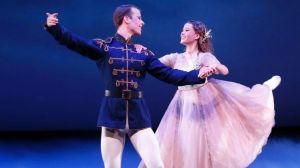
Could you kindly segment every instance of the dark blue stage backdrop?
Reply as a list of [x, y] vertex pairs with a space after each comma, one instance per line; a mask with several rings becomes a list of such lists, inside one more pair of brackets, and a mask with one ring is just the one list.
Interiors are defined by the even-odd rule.
[[[103, 79], [97, 71], [95, 63], [59, 45], [43, 28], [46, 17], [45, 12], [59, 12], [60, 23], [74, 32], [87, 38], [104, 38], [115, 34], [115, 28], [112, 21], [112, 14], [116, 6], [125, 3], [133, 3], [141, 8], [145, 24], [142, 36], [135, 39], [135, 43], [141, 43], [153, 51], [159, 57], [172, 52], [182, 52], [184, 48], [179, 43], [179, 37], [183, 24], [190, 19], [201, 20], [212, 30], [215, 53], [219, 60], [229, 67], [230, 73], [227, 77], [215, 76], [217, 78], [237, 82], [249, 86], [262, 82], [275, 74], [281, 75], [283, 79], [282, 84], [274, 92], [276, 107], [276, 126], [300, 126], [299, 79], [299, 73], [298, 66], [300, 25], [299, 12], [300, 1], [294, 0], [255, 0], [249, 1], [231, 0], [227, 1], [209, 0], [162, 0], [158, 1], [146, 0], [141, 1], [107, 0], [53, 0], [49, 1], [29, 0], [1, 1], [0, 78], [0, 131], [33, 130], [96, 130], [96, 123], [100, 101], [103, 95]], [[151, 111], [154, 129], [157, 126], [177, 87], [162, 82], [148, 75], [145, 82], [144, 94]]]

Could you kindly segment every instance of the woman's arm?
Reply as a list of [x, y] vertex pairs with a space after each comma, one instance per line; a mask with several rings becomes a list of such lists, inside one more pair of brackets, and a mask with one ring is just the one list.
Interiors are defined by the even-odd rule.
[[228, 75], [229, 71], [227, 67], [219, 62], [219, 61], [213, 54], [209, 53], [204, 57], [203, 65], [211, 68], [212, 70], [213, 68], [213, 73], [216, 74]]
[[214, 73], [217, 74], [228, 75], [229, 71], [227, 67], [224, 65], [220, 63], [218, 64], [209, 65], [210, 68], [214, 69]]

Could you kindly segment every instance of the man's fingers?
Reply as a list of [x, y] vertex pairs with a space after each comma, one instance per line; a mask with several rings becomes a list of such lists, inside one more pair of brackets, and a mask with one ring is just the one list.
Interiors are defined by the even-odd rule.
[[58, 19], [56, 18], [51, 18], [50, 21], [54, 21], [58, 22]]
[[202, 75], [198, 76], [198, 77], [202, 78], [206, 78], [208, 76]]
[[58, 15], [58, 13], [54, 13], [52, 14], [47, 12], [46, 14], [48, 17], [52, 16], [56, 18]]
[[47, 20], [56, 20], [57, 22], [58, 19], [51, 16], [47, 18], [49, 19]]
[[51, 22], [56, 22], [60, 21], [56, 18], [48, 18], [48, 20], [46, 21]]
[[55, 14], [51, 14], [56, 18], [58, 15], [58, 13], [53, 13]]
[[201, 71], [198, 76], [198, 77], [203, 78], [207, 76], [207, 72], [203, 71]]
[[54, 21], [52, 22], [47, 22], [50, 24], [55, 24], [59, 23]]
[[59, 22], [55, 21], [48, 21], [47, 24], [57, 24]]
[[59, 22], [53, 21], [49, 21], [48, 23], [54, 24], [53, 23], [55, 24]]
[[58, 21], [48, 21], [47, 24], [48, 26], [52, 26], [58, 24]]

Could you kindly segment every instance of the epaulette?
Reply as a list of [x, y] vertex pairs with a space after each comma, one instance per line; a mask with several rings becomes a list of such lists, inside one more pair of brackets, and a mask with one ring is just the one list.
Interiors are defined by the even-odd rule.
[[109, 37], [105, 39], [105, 43], [108, 44], [112, 43], [114, 37]]
[[113, 37], [109, 37], [104, 40], [100, 38], [96, 38], [92, 40], [94, 40], [98, 43], [99, 42], [100, 43], [104, 43], [109, 44], [113, 41]]
[[113, 41], [113, 37], [109, 37], [104, 40], [99, 38], [92, 39], [99, 45], [99, 47], [104, 49], [104, 51], [108, 51], [109, 48], [108, 48], [107, 44], [109, 44]]

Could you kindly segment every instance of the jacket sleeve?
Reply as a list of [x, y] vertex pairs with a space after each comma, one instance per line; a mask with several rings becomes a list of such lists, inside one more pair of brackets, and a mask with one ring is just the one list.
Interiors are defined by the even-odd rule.
[[162, 63], [156, 58], [153, 56], [149, 56], [149, 58], [147, 64], [147, 70], [150, 74], [159, 79], [168, 83], [170, 83], [179, 86], [196, 84], [200, 84], [205, 83], [206, 79], [202, 79], [198, 77], [199, 70], [193, 70], [189, 72], [173, 69], [167, 66]]
[[103, 45], [99, 45], [97, 41], [98, 40], [87, 40], [71, 32], [64, 27], [59, 24], [57, 24], [57, 25], [49, 27], [45, 26], [45, 28], [59, 43], [76, 52], [80, 53], [80, 54], [89, 58], [93, 60], [97, 60], [101, 58], [105, 55], [105, 53]]

